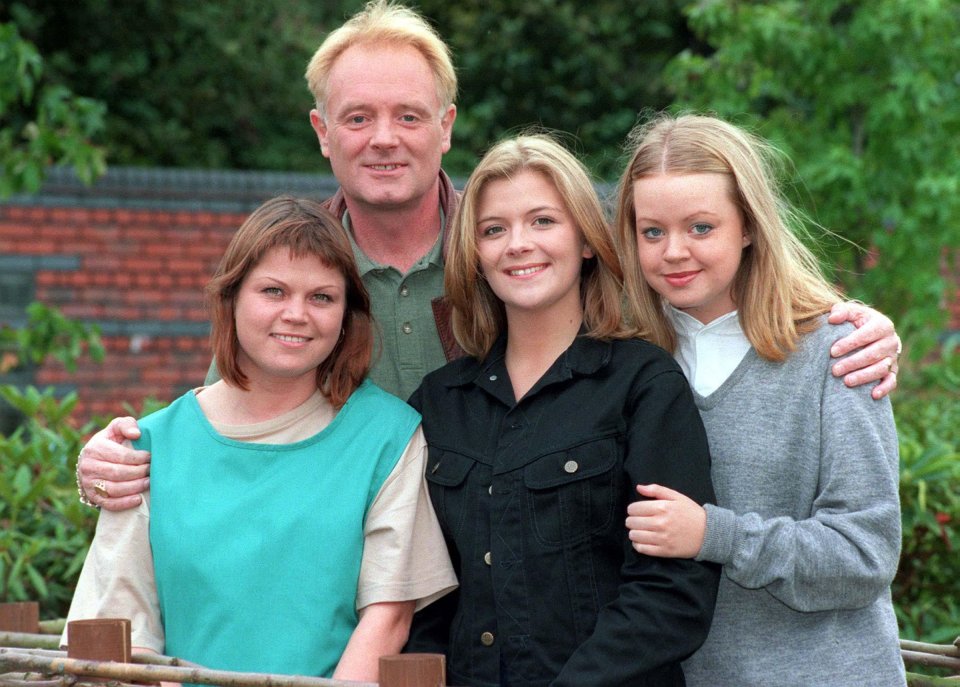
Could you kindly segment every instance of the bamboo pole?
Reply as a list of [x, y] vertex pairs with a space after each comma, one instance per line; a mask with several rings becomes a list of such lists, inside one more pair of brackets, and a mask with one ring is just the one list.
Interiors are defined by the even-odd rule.
[[935, 667], [948, 669], [960, 674], [960, 658], [929, 653], [906, 650], [901, 649], [901, 655], [905, 663], [915, 664], [930, 667]]
[[[167, 656], [146, 652], [133, 652], [131, 663], [138, 664], [173, 666], [203, 668], [198, 664], [193, 663], [180, 658]], [[50, 658], [68, 658], [67, 652], [59, 650], [17, 648], [17, 653]]]
[[[960, 677], [960, 636], [950, 645], [943, 645], [920, 642], [910, 640], [900, 639], [901, 655], [905, 664], [913, 664], [950, 670], [956, 677]], [[931, 683], [911, 682], [911, 685], [935, 684]], [[960, 684], [955, 678], [953, 684]]]
[[926, 643], [909, 640], [901, 639], [900, 644], [901, 649], [915, 652], [919, 652], [951, 657], [960, 659], [960, 646], [957, 645], [960, 641], [960, 637], [951, 645], [943, 645]]
[[955, 678], [949, 678], [935, 677], [907, 672], [906, 675], [908, 687], [956, 687], [960, 682]]
[[128, 682], [184, 682], [231, 687], [377, 687], [376, 683], [364, 683], [315, 677], [295, 676], [264, 673], [246, 673], [189, 667], [106, 662], [30, 655], [17, 650], [0, 647], [0, 672], [37, 672], [45, 674], [97, 677]]
[[15, 679], [5, 675], [0, 675], [0, 687], [68, 687], [69, 683], [69, 678], [45, 679]]
[[38, 649], [59, 649], [60, 639], [60, 635], [55, 635], [13, 632], [4, 632], [0, 631], [0, 647], [12, 647]]
[[59, 618], [61, 619], [45, 620], [47, 621], [41, 620], [39, 623], [40, 632], [44, 634], [54, 634], [58, 636], [61, 635], [66, 626], [66, 618]]

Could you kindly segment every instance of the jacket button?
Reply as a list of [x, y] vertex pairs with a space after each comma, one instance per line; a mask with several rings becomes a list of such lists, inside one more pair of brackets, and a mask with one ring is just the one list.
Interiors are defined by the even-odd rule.
[[564, 464], [564, 468], [565, 472], [570, 473], [574, 473], [580, 468], [577, 462], [573, 460], [569, 460]]
[[489, 632], [483, 632], [481, 635], [480, 640], [483, 645], [488, 647], [493, 645], [495, 639], [493, 633]]
[[491, 553], [489, 551], [484, 554], [483, 559], [487, 566], [491, 565], [492, 558]]

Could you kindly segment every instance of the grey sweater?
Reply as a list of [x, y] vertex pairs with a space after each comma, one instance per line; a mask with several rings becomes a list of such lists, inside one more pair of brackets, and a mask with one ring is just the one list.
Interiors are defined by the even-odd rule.
[[848, 389], [830, 373], [829, 346], [853, 327], [825, 324], [802, 340], [797, 350], [782, 365], [764, 361], [752, 348], [731, 376], [707, 398], [695, 394], [707, 431], [713, 460], [712, 475], [719, 506], [707, 505], [706, 537], [698, 558], [724, 564], [713, 624], [704, 646], [683, 665], [689, 686], [898, 686], [906, 684], [898, 643], [898, 630], [889, 588], [897, 568], [901, 538], [898, 490], [898, 441], [889, 400], [873, 401], [867, 388]]

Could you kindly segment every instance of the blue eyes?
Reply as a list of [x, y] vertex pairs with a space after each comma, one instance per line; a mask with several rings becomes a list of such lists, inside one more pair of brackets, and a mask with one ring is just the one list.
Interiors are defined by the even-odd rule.
[[[705, 223], [698, 223], [691, 226], [690, 233], [695, 236], [704, 236], [708, 234], [715, 228], [713, 225]], [[665, 237], [665, 231], [657, 227], [649, 227], [639, 231], [640, 235], [648, 239], [655, 239]]]

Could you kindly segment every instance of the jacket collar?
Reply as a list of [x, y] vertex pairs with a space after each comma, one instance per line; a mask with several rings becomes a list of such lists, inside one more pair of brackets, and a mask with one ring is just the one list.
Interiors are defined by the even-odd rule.
[[[608, 364], [612, 355], [612, 342], [587, 337], [582, 329], [571, 345], [558, 358], [527, 395], [531, 395], [544, 386], [570, 379], [576, 376], [589, 376], [595, 374]], [[498, 395], [497, 391], [501, 390], [502, 384], [507, 384], [507, 376], [505, 364], [506, 336], [505, 332], [498, 337], [487, 356], [482, 360], [474, 358], [467, 358], [457, 374], [446, 383], [450, 387], [463, 386], [473, 384]]]

